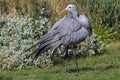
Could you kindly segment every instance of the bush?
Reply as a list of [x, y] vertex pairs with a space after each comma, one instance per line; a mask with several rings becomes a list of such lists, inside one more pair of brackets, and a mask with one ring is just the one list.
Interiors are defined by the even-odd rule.
[[[30, 63], [32, 59], [32, 57], [28, 58], [26, 58], [33, 50], [25, 52], [24, 51], [26, 50], [33, 44], [41, 37], [45, 34], [46, 34], [50, 27], [51, 27], [51, 23], [49, 21], [46, 17], [43, 17], [39, 16], [38, 19], [35, 19], [28, 16], [20, 16], [20, 18], [18, 19], [13, 19], [9, 17], [7, 18], [1, 17], [0, 20], [0, 68], [5, 69], [20, 68], [26, 66], [30, 66], [32, 65], [40, 67], [44, 67], [53, 65], [53, 62], [50, 57], [51, 56], [51, 52], [50, 50], [47, 52], [41, 55], [34, 63]], [[78, 50], [79, 54], [85, 55], [96, 55], [102, 53], [103, 53], [105, 48], [103, 43], [101, 42], [99, 37], [95, 34], [92, 35], [92, 36], [86, 39], [85, 44], [84, 46], [81, 46], [81, 50], [79, 47]], [[59, 51], [58, 51], [56, 55], [62, 55], [61, 53], [63, 52]], [[57, 56], [57, 58], [60, 58], [60, 56]], [[71, 50], [72, 49], [68, 50], [71, 51]], [[63, 47], [62, 48], [63, 50]]]
[[[21, 16], [20, 18], [15, 20], [11, 18], [9, 18], [7, 19], [2, 17], [0, 20], [0, 43], [1, 41], [0, 46], [0, 67], [4, 69], [10, 69], [15, 67], [18, 68], [29, 65], [31, 60], [32, 60], [32, 57], [28, 59], [26, 59], [26, 55], [27, 57], [30, 53], [29, 51], [24, 53], [22, 52], [25, 51], [27, 49], [38, 40], [42, 36], [48, 31], [51, 26], [51, 24], [47, 18], [39, 16], [38, 20], [33, 20], [35, 19], [28, 17], [30, 16]], [[85, 44], [86, 42], [86, 45], [81, 47], [81, 49], [78, 49], [79, 51], [82, 55], [86, 55], [86, 53], [88, 53], [87, 55], [103, 53], [104, 47], [102, 42], [99, 42], [100, 40], [97, 35], [93, 34], [90, 38], [86, 39]], [[52, 62], [50, 58], [50, 52], [49, 52], [40, 56], [37, 61], [34, 61], [36, 62], [31, 64], [39, 67], [43, 67], [52, 65]], [[59, 53], [61, 53], [60, 51]]]
[[[38, 20], [34, 20], [34, 18], [30, 18], [29, 16], [21, 16], [20, 18], [15, 20], [11, 18], [7, 18], [7, 19], [3, 17], [1, 17], [0, 22], [0, 60], [5, 59], [9, 58], [8, 57], [12, 59], [11, 62], [12, 60], [11, 64], [15, 62], [15, 66], [17, 61], [17, 63], [21, 63], [21, 58], [22, 58], [26, 55], [22, 55], [21, 53], [28, 48], [35, 42], [43, 35], [44, 35], [51, 26], [51, 24], [47, 18], [39, 16]], [[25, 52], [24, 54], [26, 54]]]
[[96, 55], [104, 53], [106, 49], [105, 48], [105, 44], [101, 41], [99, 36], [96, 36], [98, 35], [94, 33], [84, 41], [84, 45], [80, 47], [82, 48], [79, 50], [79, 53], [86, 56], [87, 55]]

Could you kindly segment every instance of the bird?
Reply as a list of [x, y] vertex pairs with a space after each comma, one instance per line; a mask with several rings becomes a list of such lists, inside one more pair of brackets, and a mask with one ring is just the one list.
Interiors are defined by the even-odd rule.
[[[35, 55], [33, 59], [34, 60], [36, 60], [39, 56], [45, 52], [50, 49], [52, 49], [52, 56], [54, 55], [57, 49], [58, 48], [62, 45], [65, 46], [65, 54], [68, 55], [68, 50], [70, 45], [72, 45], [73, 50], [73, 54], [75, 61], [76, 66], [76, 70], [78, 70], [78, 64], [76, 58], [76, 48], [77, 46], [75, 45], [83, 41], [89, 36], [92, 34], [92, 28], [90, 20], [85, 15], [81, 15], [78, 13], [78, 9], [75, 5], [71, 4], [70, 4], [68, 5], [67, 5], [65, 9], [64, 8], [63, 12], [69, 12], [71, 15], [64, 17], [55, 22], [49, 31], [35, 44], [29, 48], [29, 50], [34, 47], [37, 46], [38, 46], [33, 52], [30, 56], [34, 54]], [[67, 71], [67, 59], [66, 62], [66, 67], [65, 71]]]

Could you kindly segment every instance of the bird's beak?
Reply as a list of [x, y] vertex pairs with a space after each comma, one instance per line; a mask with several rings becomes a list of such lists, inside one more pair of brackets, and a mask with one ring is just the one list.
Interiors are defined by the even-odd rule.
[[63, 11], [65, 15], [67, 14], [67, 10], [66, 7]]
[[67, 13], [66, 7], [65, 9], [60, 12], [63, 13], [66, 15]]

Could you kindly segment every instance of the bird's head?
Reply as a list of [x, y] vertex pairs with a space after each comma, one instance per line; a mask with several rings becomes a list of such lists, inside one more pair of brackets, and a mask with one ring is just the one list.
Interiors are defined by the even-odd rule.
[[77, 7], [75, 5], [69, 4], [64, 10], [64, 12], [68, 12], [67, 11], [71, 13], [76, 12], [77, 12]]

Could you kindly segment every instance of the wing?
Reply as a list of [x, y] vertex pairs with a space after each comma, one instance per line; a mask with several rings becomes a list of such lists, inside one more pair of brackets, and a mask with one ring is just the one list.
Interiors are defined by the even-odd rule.
[[[67, 18], [63, 18], [56, 22], [46, 35], [43, 36], [37, 44], [38, 45], [42, 46], [41, 47], [49, 45], [51, 48], [56, 47], [54, 46], [58, 45], [57, 48], [58, 46], [64, 44], [62, 45], [72, 43], [74, 39], [71, 38], [75, 35], [72, 35], [76, 33], [75, 32], [79, 31], [82, 27], [78, 21], [70, 17], [65, 17]], [[59, 41], [59, 45], [58, 43]]]
[[56, 22], [53, 26], [48, 33], [50, 35], [54, 35], [54, 38], [58, 37], [56, 38], [61, 38], [61, 37], [69, 34], [76, 31], [81, 29], [81, 27], [82, 27], [78, 21], [70, 17], [65, 17], [67, 18], [63, 18]]

